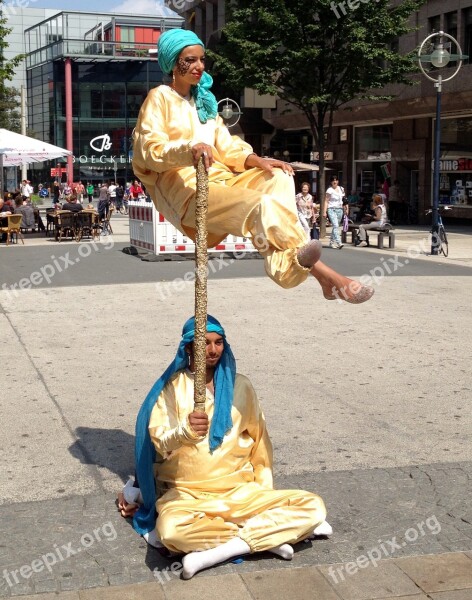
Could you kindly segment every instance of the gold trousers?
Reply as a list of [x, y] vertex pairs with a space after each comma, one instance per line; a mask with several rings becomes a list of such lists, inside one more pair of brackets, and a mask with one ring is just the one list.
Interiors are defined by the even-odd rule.
[[284, 543], [295, 543], [308, 537], [319, 524], [325, 520], [326, 512], [323, 500], [316, 494], [299, 490], [273, 490], [262, 488], [259, 484], [252, 482], [241, 485], [230, 491], [221, 493], [206, 493], [181, 488], [168, 490], [157, 502], [158, 517], [156, 526], [158, 538], [171, 551], [185, 553], [213, 548], [224, 543], [237, 536], [241, 537], [249, 546], [252, 553], [268, 550]]
[[[207, 228], [211, 235], [222, 239], [228, 234], [251, 238], [254, 246], [264, 258], [266, 273], [279, 285], [284, 288], [292, 288], [306, 280], [309, 270], [299, 264], [297, 258], [297, 249], [306, 244], [306, 235], [299, 221], [296, 208], [293, 177], [284, 173], [281, 169], [274, 169], [272, 175], [258, 168], [253, 168], [220, 183], [210, 182], [209, 189]], [[186, 212], [182, 218], [182, 227], [192, 236], [195, 224], [195, 195], [189, 199]]]

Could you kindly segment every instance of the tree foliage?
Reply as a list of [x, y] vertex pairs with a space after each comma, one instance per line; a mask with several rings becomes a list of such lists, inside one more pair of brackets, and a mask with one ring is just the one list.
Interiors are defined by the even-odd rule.
[[20, 114], [19, 110], [20, 104], [20, 96], [18, 90], [7, 86], [6, 82], [11, 81], [15, 73], [15, 69], [21, 62], [24, 58], [24, 55], [19, 55], [9, 60], [5, 59], [4, 53], [8, 45], [6, 37], [12, 30], [6, 26], [7, 22], [2, 9], [3, 2], [0, 0], [0, 127], [8, 129], [13, 131], [20, 132]]
[[[216, 52], [210, 53], [217, 72], [221, 74], [227, 86], [239, 91], [246, 87], [253, 88], [262, 94], [273, 94], [297, 107], [306, 116], [321, 157], [324, 150], [323, 130], [331, 128], [333, 113], [352, 99], [362, 97], [386, 100], [381, 88], [391, 83], [410, 83], [409, 74], [418, 69], [411, 55], [400, 55], [396, 49], [396, 43], [399, 37], [412, 30], [408, 19], [424, 0], [404, 0], [391, 6], [390, 0], [347, 0], [356, 9], [350, 9], [347, 2], [338, 3], [329, 0], [238, 0], [229, 3], [226, 23]], [[324, 168], [321, 160], [320, 171]]]
[[350, 11], [345, 1], [337, 5], [331, 0], [239, 0], [229, 6], [229, 14], [217, 52], [213, 56], [217, 68], [225, 77], [228, 84], [237, 89], [251, 87], [262, 93], [277, 95], [302, 110], [310, 120], [314, 106], [334, 110], [358, 96], [385, 99], [382, 95], [374, 93], [390, 83], [410, 83], [409, 74], [418, 69], [410, 55], [400, 55], [393, 46], [399, 37], [412, 29], [408, 24], [409, 17], [422, 4], [422, 0], [405, 0], [394, 7], [390, 6], [390, 0], [372, 0], [365, 2], [357, 0], [358, 8]]
[[0, 128], [8, 129], [8, 130], [20, 133], [21, 129], [20, 102], [20, 92], [15, 88], [7, 87], [0, 83]]

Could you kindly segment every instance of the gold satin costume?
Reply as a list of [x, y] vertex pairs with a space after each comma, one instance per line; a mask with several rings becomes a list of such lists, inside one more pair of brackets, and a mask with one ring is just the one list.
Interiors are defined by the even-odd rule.
[[307, 278], [309, 271], [297, 262], [297, 249], [306, 243], [306, 237], [297, 217], [293, 177], [276, 168], [272, 175], [257, 168], [245, 169], [244, 165], [247, 158], [253, 151], [251, 146], [236, 136], [231, 136], [220, 115], [204, 124], [199, 121], [193, 99], [187, 100], [167, 85], [161, 85], [150, 91], [141, 108], [134, 134], [133, 171], [145, 185], [158, 211], [178, 229], [195, 239], [195, 204], [196, 172], [193, 166], [191, 148], [198, 143], [211, 145], [215, 162], [209, 170], [209, 198], [207, 224], [209, 248], [216, 245], [229, 234], [251, 238], [254, 245], [264, 258], [266, 272], [276, 283], [285, 288], [297, 286]]
[[[193, 433], [188, 422], [188, 415], [193, 412], [194, 384], [193, 374], [187, 370], [177, 372], [168, 382], [158, 399], [152, 413], [149, 425], [150, 436], [158, 454], [156, 477], [158, 490], [162, 495], [156, 502], [158, 514], [156, 529], [158, 537], [169, 550], [184, 553], [212, 548], [239, 536], [248, 544], [252, 552], [264, 551], [285, 543], [297, 543], [312, 533], [316, 526], [325, 520], [326, 510], [322, 499], [314, 493], [297, 490], [274, 490], [272, 472], [272, 446], [266, 429], [264, 417], [254, 390], [248, 379], [240, 374], [236, 375], [233, 405], [231, 413], [233, 425], [220, 446], [211, 454], [209, 450], [208, 436], [200, 437]], [[211, 423], [214, 405], [213, 395], [207, 389], [205, 410]]]

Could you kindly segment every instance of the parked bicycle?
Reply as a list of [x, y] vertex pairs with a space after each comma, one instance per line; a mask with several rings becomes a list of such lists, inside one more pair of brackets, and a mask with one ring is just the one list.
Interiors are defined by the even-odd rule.
[[[433, 227], [431, 230], [432, 242], [432, 246], [436, 246], [439, 254], [443, 254], [446, 258], [448, 255], [448, 241], [446, 231], [442, 219], [442, 213], [452, 209], [448, 206], [444, 206], [439, 208], [438, 213], [438, 229], [437, 233], [433, 231]], [[424, 214], [429, 215], [433, 213], [432, 209], [430, 209]]]

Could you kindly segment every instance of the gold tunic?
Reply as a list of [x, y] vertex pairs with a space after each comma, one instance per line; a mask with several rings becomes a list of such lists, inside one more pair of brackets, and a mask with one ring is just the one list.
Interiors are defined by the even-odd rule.
[[[248, 543], [252, 552], [266, 550], [284, 543], [293, 543], [306, 537], [325, 519], [326, 511], [322, 499], [315, 494], [297, 490], [273, 490], [272, 467], [272, 446], [266, 429], [264, 416], [253, 388], [248, 379], [240, 374], [236, 376], [232, 414], [233, 426], [214, 453], [209, 452], [208, 435], [203, 438], [194, 435], [188, 423], [188, 416], [193, 410], [193, 375], [188, 371], [179, 371], [166, 385], [152, 412], [149, 427], [150, 434], [158, 455], [156, 475], [158, 489], [163, 494], [157, 502], [158, 519], [156, 524], [158, 536], [166, 547], [173, 551], [185, 553], [219, 545], [238, 535]], [[205, 409], [211, 423], [214, 405], [213, 395], [208, 390]]]
[[133, 170], [145, 185], [159, 212], [178, 229], [195, 239], [195, 198], [196, 178], [191, 149], [195, 144], [201, 142], [211, 146], [215, 161], [209, 172], [209, 198], [207, 223], [209, 248], [216, 245], [229, 234], [251, 238], [254, 245], [264, 257], [266, 272], [277, 283], [285, 288], [294, 287], [306, 279], [309, 271], [299, 265], [296, 256], [297, 249], [306, 243], [305, 234], [299, 222], [296, 210], [293, 177], [284, 173], [281, 169], [274, 169], [273, 175], [256, 168], [245, 170], [245, 161], [253, 151], [251, 146], [238, 137], [230, 135], [220, 116], [200, 124], [193, 100], [186, 100], [168, 86], [162, 85], [151, 90], [141, 108], [134, 134]]

